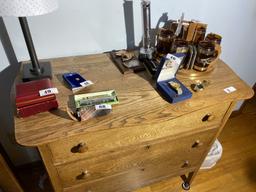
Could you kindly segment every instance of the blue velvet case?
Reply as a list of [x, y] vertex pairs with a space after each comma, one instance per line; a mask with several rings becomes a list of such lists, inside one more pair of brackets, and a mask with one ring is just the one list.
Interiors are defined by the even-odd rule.
[[72, 90], [73, 89], [82, 87], [81, 84], [81, 83], [86, 81], [81, 75], [77, 73], [74, 73], [70, 72], [72, 73], [65, 73], [63, 74], [63, 78]]
[[[188, 99], [192, 97], [192, 95], [191, 91], [184, 86], [177, 78], [176, 80], [176, 73], [183, 58], [184, 58], [184, 54], [175, 54], [173, 55], [169, 54], [161, 60], [157, 73], [156, 72], [157, 77], [157, 81], [156, 86], [162, 95], [167, 101], [171, 103], [175, 103]], [[175, 90], [172, 89], [168, 83], [168, 82], [172, 81], [180, 84], [182, 90], [182, 94], [178, 95]], [[170, 67], [165, 67], [169, 64], [165, 64], [171, 59], [176, 59], [176, 61], [174, 65]]]

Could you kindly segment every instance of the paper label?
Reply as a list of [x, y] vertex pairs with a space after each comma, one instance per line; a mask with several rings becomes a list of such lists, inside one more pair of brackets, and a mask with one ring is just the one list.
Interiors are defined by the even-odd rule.
[[223, 90], [227, 93], [231, 93], [237, 90], [236, 89], [236, 88], [232, 86], [226, 88]]
[[85, 81], [80, 83], [80, 84], [82, 87], [86, 87], [93, 84], [92, 81], [88, 80]]
[[58, 94], [58, 89], [56, 88], [47, 88], [49, 89], [39, 90], [39, 94], [40, 96], [44, 96], [52, 94]]
[[98, 104], [100, 105], [95, 105], [95, 109], [98, 110], [111, 109], [112, 109], [112, 106], [108, 104]]
[[167, 54], [166, 59], [164, 63], [161, 71], [157, 80], [159, 82], [170, 79], [174, 78], [177, 71], [178, 71], [179, 67], [180, 64], [182, 60], [178, 57], [175, 56], [171, 54]]

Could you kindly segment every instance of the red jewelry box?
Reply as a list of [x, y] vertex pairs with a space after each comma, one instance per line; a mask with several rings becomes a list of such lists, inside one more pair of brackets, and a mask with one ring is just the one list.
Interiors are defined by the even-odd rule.
[[20, 117], [26, 117], [42, 112], [48, 111], [53, 109], [57, 109], [58, 108], [58, 104], [57, 100], [51, 100], [47, 101], [31, 105], [22, 107], [21, 108], [17, 108], [17, 116]]
[[20, 117], [26, 117], [32, 115], [52, 109], [58, 108], [58, 105], [55, 94], [45, 95], [47, 96], [41, 96], [39, 95], [39, 91], [44, 89], [53, 88], [52, 82], [49, 78], [45, 78], [45, 79], [36, 80], [28, 82], [22, 83], [16, 85], [16, 99], [17, 115]]

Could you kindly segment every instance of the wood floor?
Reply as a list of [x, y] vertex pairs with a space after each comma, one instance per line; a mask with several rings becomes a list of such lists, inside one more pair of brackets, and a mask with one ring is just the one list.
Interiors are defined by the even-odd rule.
[[[190, 192], [256, 192], [256, 97], [248, 101], [242, 111], [243, 113], [229, 119], [224, 129], [219, 138], [220, 141], [223, 147], [223, 155], [221, 159], [214, 168], [206, 171], [200, 171], [191, 187]], [[45, 191], [50, 192], [51, 188], [47, 179], [44, 183], [44, 190], [40, 190], [38, 186], [39, 177], [42, 177], [44, 170], [42, 166], [38, 166], [29, 169], [25, 168], [20, 168], [18, 173], [21, 183], [26, 191], [30, 192]], [[181, 179], [177, 177], [154, 184], [153, 185], [136, 190], [135, 192], [179, 192], [183, 191], [181, 187]]]

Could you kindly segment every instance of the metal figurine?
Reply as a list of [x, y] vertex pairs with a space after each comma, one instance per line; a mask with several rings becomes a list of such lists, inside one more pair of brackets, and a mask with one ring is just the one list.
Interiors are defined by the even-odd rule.
[[151, 46], [151, 39], [150, 35], [151, 25], [150, 5], [150, 0], [142, 0], [141, 3], [142, 10], [142, 14], [143, 32], [143, 39], [142, 46], [140, 49], [140, 58], [143, 59], [152, 59], [153, 49]]

